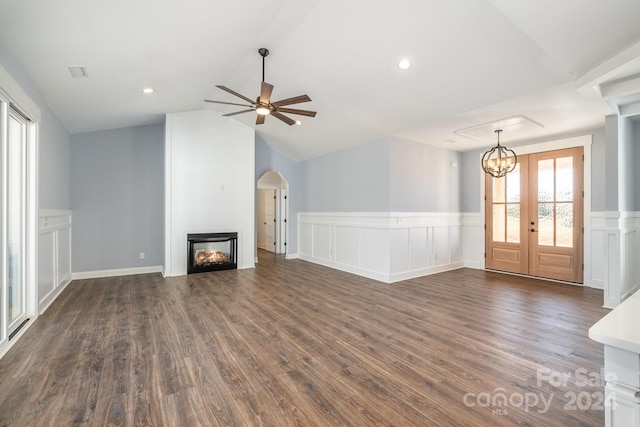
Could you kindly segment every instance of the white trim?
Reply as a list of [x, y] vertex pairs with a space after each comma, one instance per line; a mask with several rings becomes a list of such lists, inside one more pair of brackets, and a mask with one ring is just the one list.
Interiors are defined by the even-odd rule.
[[104, 270], [81, 272], [76, 272], [72, 273], [72, 280], [77, 280], [112, 277], [154, 273], [163, 273], [163, 266], [150, 266], [148, 267], [127, 268], [121, 269]]
[[[22, 115], [28, 118], [26, 125], [26, 141], [25, 154], [26, 158], [25, 183], [25, 246], [24, 250], [26, 287], [24, 296], [26, 303], [26, 316], [30, 319], [9, 342], [8, 335], [7, 312], [4, 308], [0, 310], [1, 315], [0, 324], [0, 356], [1, 358], [38, 318], [38, 243], [39, 239], [38, 226], [38, 198], [39, 123], [41, 119], [41, 111], [39, 107], [13, 79], [4, 68], [0, 65], [0, 131], [2, 140], [6, 136], [7, 122], [9, 111], [9, 104]], [[6, 208], [3, 201], [0, 205], [0, 260], [0, 274], [3, 278], [6, 274], [6, 257], [3, 249], [6, 245]], [[5, 168], [0, 168], [0, 186], [3, 200], [6, 189]], [[6, 309], [8, 302], [6, 286], [1, 286], [2, 292], [0, 300]], [[6, 159], [6, 154], [3, 142], [0, 152], [0, 163], [4, 163]]]
[[42, 217], [54, 217], [69, 216], [73, 215], [71, 210], [66, 210], [44, 209], [39, 209], [39, 216]]
[[168, 114], [165, 118], [165, 137], [164, 148], [165, 152], [164, 177], [164, 212], [165, 216], [164, 223], [164, 250], [165, 252], [163, 270], [163, 276], [166, 277], [167, 271], [171, 265], [173, 246], [171, 241], [172, 237], [172, 219], [173, 215], [172, 206], [172, 172], [173, 168], [172, 159], [172, 145], [171, 140], [166, 136], [172, 134], [173, 116]]
[[0, 92], [6, 97], [32, 120], [38, 123], [41, 121], [41, 111], [38, 106], [2, 66], [0, 64]]
[[293, 253], [295, 254], [287, 254], [285, 255], [285, 259], [289, 260], [290, 259], [299, 259], [299, 257], [297, 253]]
[[12, 346], [20, 340], [20, 339], [35, 322], [36, 317], [31, 317], [26, 323], [25, 325], [20, 328], [20, 329], [13, 337], [10, 341], [8, 340], [1, 345], [0, 346], [0, 359], [2, 359], [6, 353], [10, 350]]

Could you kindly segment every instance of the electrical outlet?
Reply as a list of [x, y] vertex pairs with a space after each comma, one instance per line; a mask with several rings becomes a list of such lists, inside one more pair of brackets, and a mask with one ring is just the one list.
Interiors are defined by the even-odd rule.
[[140, 252], [139, 257], [139, 259], [145, 259], [145, 254], [144, 252]]

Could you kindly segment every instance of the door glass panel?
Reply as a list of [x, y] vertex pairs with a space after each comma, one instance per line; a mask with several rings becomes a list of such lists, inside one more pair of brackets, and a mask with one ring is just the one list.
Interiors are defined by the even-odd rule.
[[573, 203], [558, 203], [556, 206], [556, 246], [565, 247], [573, 247]]
[[493, 242], [505, 242], [505, 204], [493, 204]]
[[556, 201], [573, 201], [573, 157], [556, 158]]
[[514, 170], [504, 177], [507, 179], [507, 202], [512, 203], [520, 203], [520, 164], [517, 164]]
[[546, 160], [538, 160], [538, 201], [543, 202], [552, 201], [555, 193], [554, 190], [554, 159], [550, 159]]
[[520, 204], [506, 204], [507, 215], [506, 219], [507, 223], [506, 226], [507, 242], [512, 243], [520, 243]]
[[496, 178], [492, 179], [493, 193], [493, 203], [505, 203], [505, 177], [500, 178]]
[[9, 324], [24, 314], [23, 243], [23, 225], [24, 163], [24, 125], [13, 117], [9, 115], [8, 126], [7, 155], [7, 245], [8, 291], [8, 318]]
[[554, 246], [554, 203], [538, 203], [538, 245]]

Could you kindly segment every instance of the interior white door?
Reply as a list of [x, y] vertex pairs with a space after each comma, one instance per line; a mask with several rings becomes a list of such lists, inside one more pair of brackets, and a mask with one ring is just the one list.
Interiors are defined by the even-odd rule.
[[265, 204], [265, 221], [264, 225], [265, 229], [265, 249], [271, 252], [276, 252], [276, 190], [268, 190], [266, 194], [264, 202]]

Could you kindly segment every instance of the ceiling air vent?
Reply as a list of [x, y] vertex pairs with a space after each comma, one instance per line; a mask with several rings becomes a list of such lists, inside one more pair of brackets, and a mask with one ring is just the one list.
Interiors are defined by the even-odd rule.
[[68, 68], [73, 78], [86, 78], [88, 77], [88, 73], [85, 66], [68, 66]]

